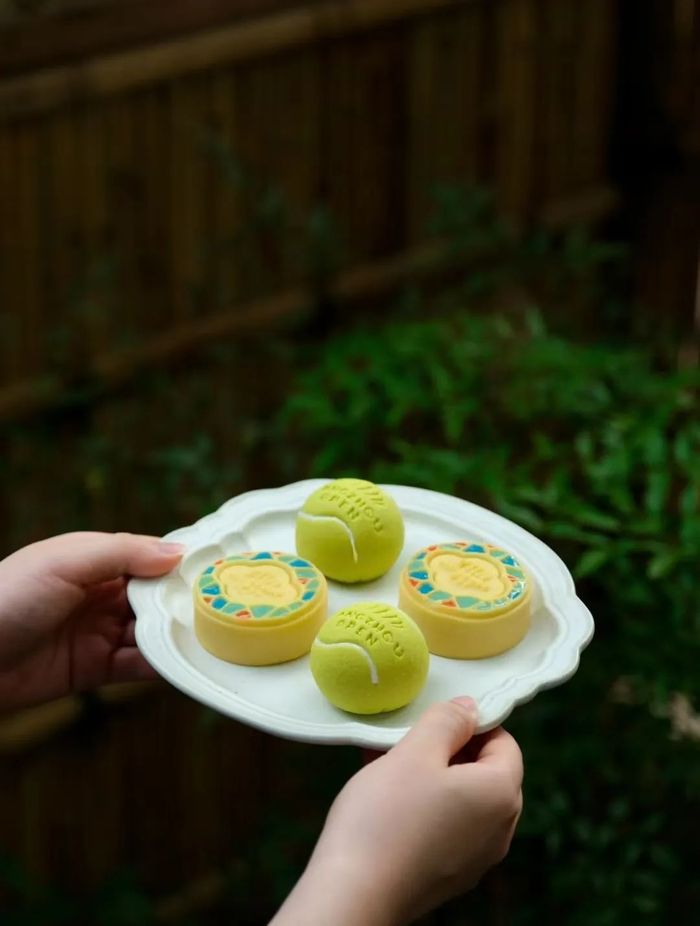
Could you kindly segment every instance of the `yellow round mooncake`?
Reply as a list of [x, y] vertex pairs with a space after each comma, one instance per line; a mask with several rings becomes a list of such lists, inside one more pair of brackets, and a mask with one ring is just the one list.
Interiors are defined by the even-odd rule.
[[499, 547], [481, 542], [461, 541], [433, 545], [420, 550], [403, 570], [400, 581], [399, 608], [415, 620], [422, 630], [431, 653], [451, 658], [474, 659], [497, 655], [516, 645], [524, 636], [529, 628], [531, 607], [531, 581], [523, 567], [513, 555]]
[[312, 563], [296, 555], [264, 551], [241, 553], [218, 560], [203, 571], [194, 585], [194, 629], [200, 645], [219, 658], [240, 665], [262, 666], [289, 661], [306, 654], [327, 614], [327, 584], [324, 576]]

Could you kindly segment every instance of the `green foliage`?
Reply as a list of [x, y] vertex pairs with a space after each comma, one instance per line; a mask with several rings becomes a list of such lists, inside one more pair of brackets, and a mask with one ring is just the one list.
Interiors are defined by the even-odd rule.
[[[353, 331], [333, 339], [300, 375], [279, 424], [289, 439], [288, 475], [363, 475], [377, 481], [418, 485], [468, 498], [496, 509], [550, 542], [572, 568], [597, 619], [597, 635], [574, 681], [516, 712], [509, 724], [522, 743], [527, 767], [526, 811], [509, 869], [517, 904], [506, 916], [508, 923], [527, 924], [557, 918], [570, 924], [662, 923], [671, 909], [692, 908], [694, 873], [683, 857], [700, 807], [690, 788], [700, 771], [697, 742], [669, 741], [669, 722], [662, 718], [670, 693], [682, 690], [697, 706], [700, 647], [697, 572], [700, 551], [700, 422], [697, 413], [699, 373], [661, 370], [648, 350], [618, 345], [584, 345], [550, 334], [538, 314], [519, 322], [452, 312], [448, 317]], [[482, 892], [473, 899], [486, 922], [494, 915]], [[615, 695], [624, 674], [627, 705]]]

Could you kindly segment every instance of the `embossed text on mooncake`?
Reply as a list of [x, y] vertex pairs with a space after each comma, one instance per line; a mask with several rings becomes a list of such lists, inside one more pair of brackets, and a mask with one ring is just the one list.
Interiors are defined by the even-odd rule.
[[460, 595], [475, 594], [484, 599], [494, 599], [506, 593], [508, 589], [508, 581], [503, 569], [497, 563], [476, 557], [467, 557], [451, 554], [440, 554], [434, 558], [430, 564], [430, 569], [434, 583], [452, 594]]
[[378, 644], [390, 645], [396, 658], [403, 658], [405, 650], [392, 631], [403, 629], [404, 623], [391, 607], [386, 608], [376, 608], [371, 611], [346, 609], [342, 617], [337, 620], [337, 626], [348, 630], [359, 642], [368, 647], [372, 647]]
[[360, 489], [346, 489], [342, 492], [330, 486], [320, 492], [319, 500], [336, 506], [345, 519], [351, 522], [363, 519], [369, 522], [377, 533], [383, 531], [384, 525], [375, 508], [384, 509], [386, 505], [381, 491], [374, 486], [370, 486]]
[[281, 566], [273, 565], [250, 565], [243, 563], [235, 563], [221, 570], [219, 578], [226, 595], [232, 600], [240, 601], [250, 604], [261, 604], [274, 603], [280, 605], [289, 604], [298, 597], [298, 589], [290, 573]]

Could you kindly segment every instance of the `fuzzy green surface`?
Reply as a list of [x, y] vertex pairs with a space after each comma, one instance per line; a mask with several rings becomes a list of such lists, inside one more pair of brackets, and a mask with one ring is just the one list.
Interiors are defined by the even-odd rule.
[[398, 709], [413, 700], [423, 687], [428, 673], [429, 653], [421, 631], [413, 621], [396, 608], [380, 603], [369, 603], [346, 607], [335, 614], [321, 629], [311, 649], [310, 667], [317, 685], [330, 702], [345, 711], [360, 714], [371, 714]]
[[404, 540], [404, 525], [400, 510], [390, 495], [374, 484], [365, 480], [345, 478], [324, 485], [310, 496], [302, 508], [296, 524], [296, 544], [299, 555], [311, 561], [329, 578], [346, 583], [370, 581], [384, 575], [393, 565], [402, 551]]

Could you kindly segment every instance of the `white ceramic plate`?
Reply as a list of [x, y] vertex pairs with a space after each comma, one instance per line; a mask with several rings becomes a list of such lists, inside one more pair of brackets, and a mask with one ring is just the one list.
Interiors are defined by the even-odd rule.
[[385, 486], [400, 506], [407, 526], [404, 552], [392, 570], [378, 581], [349, 587], [329, 581], [329, 613], [359, 600], [378, 600], [397, 604], [399, 573], [413, 552], [429, 544], [469, 538], [501, 544], [523, 562], [536, 582], [531, 629], [519, 645], [500, 656], [482, 660], [464, 661], [432, 656], [428, 680], [418, 699], [399, 711], [365, 718], [349, 715], [331, 706], [316, 687], [308, 667], [308, 657], [271, 667], [246, 667], [229, 664], [209, 654], [197, 642], [193, 628], [192, 583], [201, 570], [220, 557], [248, 550], [275, 549], [294, 552], [295, 515], [310, 493], [328, 480], [309, 480], [278, 488], [250, 492], [226, 502], [220, 509], [192, 525], [169, 533], [165, 539], [185, 543], [188, 550], [178, 570], [158, 580], [132, 579], [127, 592], [137, 617], [136, 636], [140, 649], [156, 670], [177, 688], [215, 710], [273, 734], [292, 739], [317, 743], [350, 743], [376, 749], [388, 749], [404, 735], [422, 711], [432, 702], [468, 693], [478, 701], [481, 731], [489, 730], [504, 721], [516, 705], [529, 701], [538, 691], [563, 683], [576, 672], [581, 651], [593, 636], [594, 622], [586, 606], [577, 598], [572, 577], [559, 557], [541, 541], [505, 518], [466, 501], [422, 489], [400, 486]]

